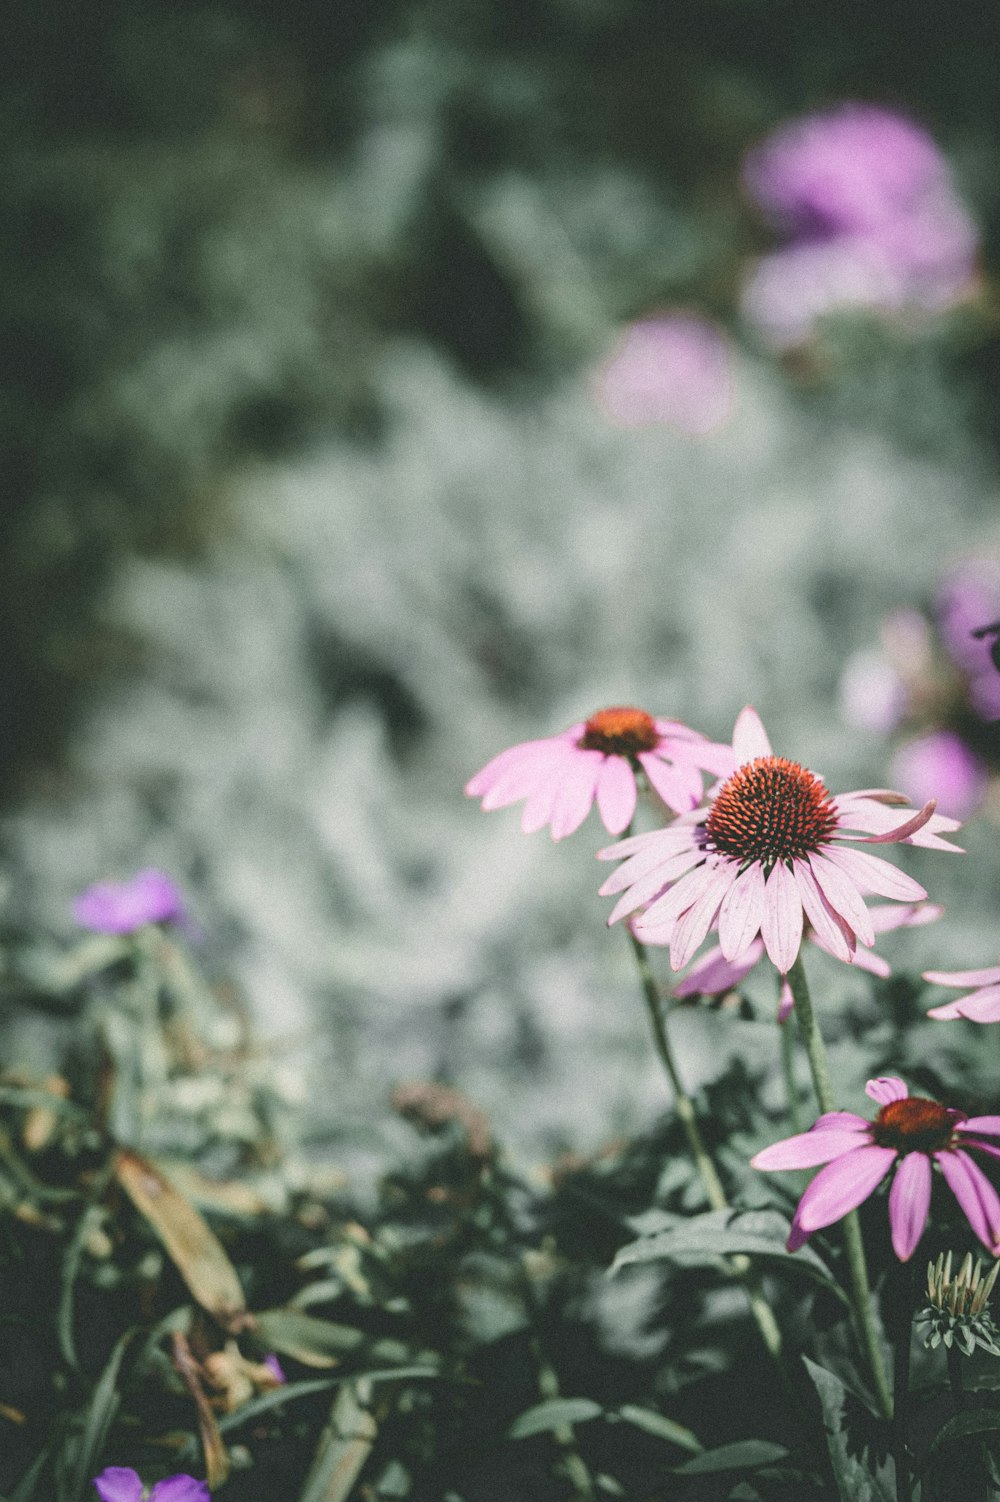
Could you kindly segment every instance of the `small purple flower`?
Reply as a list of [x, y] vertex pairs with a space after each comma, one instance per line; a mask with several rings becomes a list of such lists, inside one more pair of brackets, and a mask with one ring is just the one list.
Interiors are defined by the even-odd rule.
[[922, 1097], [910, 1096], [903, 1081], [892, 1076], [868, 1081], [865, 1092], [881, 1106], [873, 1123], [846, 1110], [826, 1113], [808, 1130], [768, 1147], [751, 1159], [751, 1166], [764, 1171], [795, 1170], [824, 1165], [806, 1189], [796, 1210], [787, 1244], [789, 1251], [798, 1250], [812, 1233], [839, 1220], [865, 1201], [895, 1166], [888, 1207], [893, 1249], [901, 1262], [910, 1259], [924, 1231], [930, 1207], [933, 1163], [937, 1165], [978, 1238], [994, 1257], [1000, 1255], [1000, 1197], [989, 1180], [964, 1149], [973, 1148], [1000, 1158], [1000, 1145], [994, 1139], [1000, 1137], [1000, 1116], [966, 1117], [963, 1113]]
[[73, 916], [81, 926], [106, 934], [127, 934], [146, 924], [172, 921], [177, 922], [184, 918], [184, 907], [180, 892], [171, 879], [161, 871], [151, 868], [142, 871], [126, 882], [100, 882], [90, 886], [77, 896], [72, 905]]
[[947, 164], [931, 137], [914, 122], [873, 104], [846, 103], [829, 112], [808, 116], [781, 126], [747, 155], [743, 177], [747, 193], [785, 238], [785, 246], [760, 260], [744, 292], [744, 309], [750, 319], [776, 347], [789, 347], [806, 340], [818, 318], [837, 309], [858, 308], [898, 312], [910, 307], [936, 311], [954, 302], [972, 283], [978, 239], [976, 228], [954, 191]]
[[287, 1377], [276, 1354], [270, 1353], [266, 1355], [262, 1364], [269, 1372], [277, 1385], [287, 1385]]
[[184, 1474], [173, 1475], [159, 1482], [147, 1493], [137, 1472], [131, 1468], [108, 1467], [92, 1480], [101, 1502], [210, 1502], [210, 1493], [206, 1482]]
[[703, 436], [724, 423], [733, 405], [733, 381], [730, 349], [724, 334], [712, 323], [696, 314], [676, 312], [637, 320], [625, 332], [616, 350], [597, 375], [597, 399], [604, 412], [619, 426], [633, 429], [661, 423], [693, 437]]
[[968, 693], [971, 706], [982, 719], [990, 721], [1000, 718], [1000, 676], [992, 657], [994, 643], [988, 634], [977, 634], [1000, 617], [1000, 562], [990, 558], [975, 558], [966, 560], [955, 566], [945, 578], [935, 603], [938, 626], [942, 642], [953, 661], [968, 678]]
[[985, 764], [955, 731], [940, 729], [906, 743], [893, 756], [891, 764], [891, 780], [915, 802], [935, 795], [940, 812], [964, 821], [981, 803], [988, 785], [988, 770]]

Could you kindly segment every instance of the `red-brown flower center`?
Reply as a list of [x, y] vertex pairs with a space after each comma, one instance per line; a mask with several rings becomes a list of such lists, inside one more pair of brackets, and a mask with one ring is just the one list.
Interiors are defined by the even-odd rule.
[[768, 871], [779, 861], [785, 862], [819, 851], [837, 826], [837, 814], [829, 793], [820, 779], [799, 764], [772, 755], [758, 758], [740, 767], [721, 789], [708, 814], [705, 826], [709, 847], [747, 863], [759, 860]]
[[652, 717], [643, 710], [630, 707], [613, 707], [596, 712], [587, 722], [579, 746], [584, 749], [591, 749], [632, 759], [642, 752], [652, 750], [658, 745], [660, 738]]
[[947, 1148], [952, 1142], [955, 1123], [964, 1119], [962, 1113], [925, 1098], [908, 1097], [889, 1102], [878, 1111], [873, 1127], [873, 1139], [878, 1146], [893, 1148], [902, 1154], [914, 1151], [933, 1152]]

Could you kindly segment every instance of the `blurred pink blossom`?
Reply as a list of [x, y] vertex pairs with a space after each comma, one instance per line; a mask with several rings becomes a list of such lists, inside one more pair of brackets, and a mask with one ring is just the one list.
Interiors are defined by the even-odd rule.
[[733, 404], [733, 380], [730, 350], [725, 335], [711, 322], [693, 313], [669, 313], [638, 320], [625, 331], [616, 350], [598, 371], [596, 386], [597, 401], [611, 421], [630, 429], [662, 423], [694, 437], [706, 435], [725, 421]]
[[940, 729], [907, 743], [896, 751], [891, 763], [890, 780], [917, 803], [935, 796], [941, 813], [964, 821], [981, 803], [987, 789], [988, 773], [986, 765], [955, 731]]
[[976, 638], [973, 632], [1000, 619], [1000, 562], [989, 558], [967, 559], [954, 567], [945, 578], [936, 601], [938, 626], [943, 644], [954, 662], [969, 677], [968, 694], [972, 709], [984, 720], [1000, 719], [1000, 675], [991, 657], [992, 639]]
[[72, 909], [74, 918], [81, 926], [107, 934], [129, 934], [145, 924], [184, 920], [184, 907], [180, 891], [170, 877], [153, 867], [140, 872], [126, 882], [99, 882], [88, 887], [74, 899]]
[[775, 347], [792, 347], [808, 338], [820, 317], [839, 309], [871, 309], [897, 313], [912, 308], [935, 312], [953, 303], [973, 284], [978, 238], [976, 227], [955, 192], [946, 161], [929, 135], [918, 124], [879, 106], [847, 102], [836, 109], [783, 124], [747, 155], [743, 176], [746, 191], [787, 243], [759, 261], [743, 291], [746, 316]]

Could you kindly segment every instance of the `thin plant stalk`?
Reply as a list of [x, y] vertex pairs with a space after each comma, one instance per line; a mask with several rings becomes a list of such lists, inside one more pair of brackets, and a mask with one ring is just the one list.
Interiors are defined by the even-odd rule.
[[[859, 1339], [865, 1354], [880, 1408], [887, 1419], [892, 1418], [893, 1404], [872, 1307], [871, 1288], [857, 1211], [852, 1211], [841, 1220], [843, 1231], [849, 1278], [851, 1300]], [[822, 1113], [837, 1110], [837, 1105], [821, 1032], [812, 1003], [800, 952], [789, 971], [787, 978], [793, 994], [796, 1017], [808, 1058], [818, 1104]]]
[[907, 1446], [907, 1427], [909, 1415], [909, 1388], [913, 1302], [913, 1287], [912, 1268], [911, 1264], [899, 1263], [893, 1282], [894, 1307], [893, 1312], [894, 1339], [893, 1416], [893, 1453], [895, 1472], [896, 1502], [911, 1502], [911, 1482], [909, 1456]]
[[787, 1020], [779, 1024], [782, 1070], [786, 1095], [786, 1100], [790, 1123], [796, 1133], [804, 1130], [799, 1089], [795, 1076], [795, 1041], [793, 1031]]
[[[657, 1053], [671, 1082], [675, 1098], [675, 1109], [688, 1141], [693, 1160], [712, 1210], [725, 1210], [730, 1208], [723, 1186], [701, 1134], [692, 1100], [683, 1086], [669, 1040], [658, 991], [645, 946], [629, 929], [629, 936], [638, 967], [643, 994], [651, 1024]], [[754, 1319], [766, 1348], [777, 1363], [781, 1365], [782, 1337], [772, 1310], [762, 1293], [748, 1258], [740, 1254], [729, 1259], [731, 1269], [744, 1285]]]

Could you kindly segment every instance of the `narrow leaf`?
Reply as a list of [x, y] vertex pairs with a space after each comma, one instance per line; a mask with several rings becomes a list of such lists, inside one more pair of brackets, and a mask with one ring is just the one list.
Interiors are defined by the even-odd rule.
[[366, 1389], [364, 1384], [349, 1382], [340, 1389], [314, 1455], [314, 1459], [298, 1502], [346, 1502], [377, 1438], [377, 1424], [374, 1415], [360, 1400], [360, 1393]]
[[693, 1453], [701, 1453], [704, 1447], [692, 1432], [680, 1424], [653, 1410], [631, 1404], [624, 1404], [617, 1411], [618, 1418], [655, 1437], [663, 1439]]
[[784, 1459], [789, 1453], [787, 1448], [777, 1443], [756, 1439], [749, 1439], [719, 1447], [702, 1453], [674, 1468], [675, 1474], [709, 1474], [746, 1469], [753, 1469]]
[[[256, 1335], [266, 1348], [291, 1357], [312, 1368], [325, 1369], [336, 1365], [345, 1357], [364, 1350], [366, 1355], [380, 1363], [404, 1362], [413, 1358], [413, 1350], [402, 1342], [389, 1338], [374, 1339], [355, 1327], [344, 1325], [315, 1316], [298, 1309], [281, 1308], [258, 1313], [253, 1316]], [[428, 1366], [434, 1365], [436, 1358], [429, 1352], [420, 1354]]]
[[803, 1356], [803, 1362], [820, 1398], [829, 1453], [834, 1477], [842, 1502], [892, 1502], [892, 1492], [875, 1470], [876, 1462], [867, 1460], [866, 1450], [874, 1450], [875, 1422], [860, 1402], [834, 1374]]
[[245, 1298], [236, 1272], [226, 1252], [201, 1215], [173, 1185], [153, 1162], [123, 1149], [115, 1161], [115, 1176], [136, 1207], [153, 1228], [187, 1285], [194, 1299], [228, 1329], [238, 1332], [247, 1322]]
[[600, 1416], [603, 1411], [602, 1406], [593, 1400], [585, 1398], [555, 1398], [534, 1406], [521, 1413], [510, 1425], [507, 1432], [507, 1439], [517, 1440], [527, 1438], [537, 1434], [557, 1430], [565, 1426], [585, 1422]]
[[969, 1436], [1000, 1432], [1000, 1414], [997, 1410], [979, 1409], [957, 1413], [937, 1432], [929, 1448], [927, 1460], [945, 1445], [955, 1440]]

